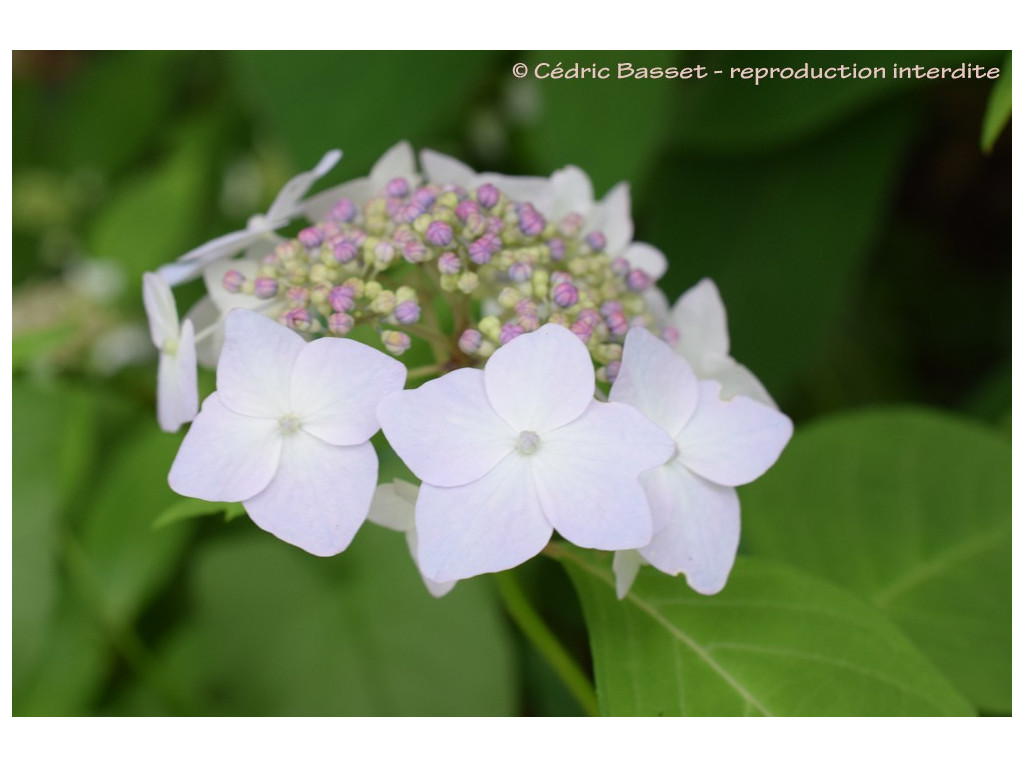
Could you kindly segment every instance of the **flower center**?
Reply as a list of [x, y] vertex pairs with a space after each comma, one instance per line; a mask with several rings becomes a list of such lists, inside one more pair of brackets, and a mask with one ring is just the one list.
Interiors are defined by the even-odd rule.
[[175, 356], [179, 348], [179, 341], [175, 338], [167, 338], [161, 346], [161, 351], [168, 356]]
[[534, 454], [539, 449], [540, 438], [535, 432], [529, 431], [523, 431], [518, 436], [516, 440], [515, 447], [521, 454], [528, 455]]
[[288, 414], [279, 418], [279, 427], [280, 433], [284, 436], [291, 436], [298, 432], [301, 427], [301, 420], [293, 414]]

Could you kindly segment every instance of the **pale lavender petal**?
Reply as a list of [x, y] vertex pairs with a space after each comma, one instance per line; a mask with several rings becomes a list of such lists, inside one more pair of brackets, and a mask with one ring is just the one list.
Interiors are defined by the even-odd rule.
[[380, 402], [377, 414], [386, 437], [393, 448], [417, 477], [436, 486], [457, 486], [477, 480], [490, 471], [513, 450], [517, 434], [492, 408], [484, 388], [484, 373], [475, 369], [459, 369], [415, 389], [394, 393]]
[[427, 181], [436, 184], [456, 184], [469, 191], [478, 184], [476, 173], [467, 165], [456, 159], [429, 149], [420, 152], [420, 163]]
[[[441, 581], [434, 581], [424, 576], [421, 571], [421, 577], [426, 587], [432, 596], [436, 598], [442, 597], [450, 592], [459, 580]], [[417, 554], [419, 545], [418, 542], [418, 535], [414, 526], [406, 533], [407, 544], [414, 562], [418, 569]]]
[[313, 184], [332, 169], [342, 157], [342, 152], [337, 149], [332, 149], [326, 153], [312, 170], [301, 173], [292, 178], [282, 187], [268, 211], [266, 218], [271, 221], [277, 221], [281, 219], [289, 219], [299, 213], [299, 208], [297, 204]]
[[640, 410], [644, 415], [671, 435], [676, 435], [687, 423], [695, 411], [698, 401], [698, 380], [691, 366], [667, 345], [645, 329], [637, 327], [630, 330], [626, 336], [619, 372], [609, 394], [609, 401], [626, 403]]
[[291, 413], [290, 384], [292, 369], [305, 344], [300, 336], [271, 319], [245, 309], [233, 309], [225, 317], [225, 340], [217, 368], [217, 389], [225, 405], [240, 414], [278, 419]]
[[773, 408], [745, 397], [737, 396], [730, 400], [722, 400], [719, 395], [720, 385], [712, 380], [699, 383], [700, 397], [695, 414], [676, 438], [679, 451], [679, 460], [692, 471], [715, 483], [728, 486], [737, 486], [753, 481], [774, 464], [792, 434], [793, 428], [791, 420]]
[[585, 216], [590, 212], [594, 204], [593, 188], [589, 178], [586, 173], [576, 166], [568, 166], [553, 173], [550, 178], [551, 200], [549, 209], [541, 206], [540, 209], [547, 217], [559, 219], [571, 213], [576, 213]]
[[616, 552], [613, 559], [613, 571], [616, 583], [616, 594], [619, 600], [624, 598], [632, 586], [644, 561], [637, 550], [622, 550]]
[[740, 533], [740, 505], [735, 489], [709, 482], [690, 472], [678, 462], [672, 462], [663, 473], [669, 493], [650, 496], [652, 507], [662, 505], [670, 524], [655, 534], [650, 544], [640, 549], [640, 554], [653, 566], [670, 575], [685, 573], [690, 587], [703, 594], [715, 594], [724, 587], [736, 556]]
[[594, 369], [588, 349], [570, 330], [554, 324], [547, 324], [534, 332], [522, 335], [498, 349], [487, 362], [484, 372], [484, 380], [488, 399], [496, 412], [517, 432], [529, 430], [538, 433], [559, 427], [578, 417], [593, 400], [595, 390]]
[[702, 377], [706, 377], [704, 370], [708, 365], [728, 355], [729, 345], [726, 311], [717, 287], [712, 280], [705, 278], [687, 291], [678, 299], [672, 310], [672, 323], [679, 333], [679, 339], [675, 349], [686, 358]]
[[416, 528], [419, 537], [418, 560], [423, 575], [432, 581], [445, 582], [513, 568], [540, 552], [550, 539], [553, 529], [543, 514], [531, 476], [528, 458], [514, 452], [477, 481], [457, 487], [443, 488], [425, 484], [421, 487], [416, 510]]
[[704, 374], [704, 378], [713, 379], [722, 384], [721, 398], [730, 399], [738, 395], [748, 397], [773, 408], [778, 409], [777, 405], [763, 385], [751, 371], [731, 358], [731, 356], [710, 362]]
[[553, 193], [549, 179], [542, 177], [516, 176], [508, 176], [492, 173], [484, 173], [477, 176], [476, 185], [489, 184], [494, 185], [513, 201], [522, 203], [527, 202], [532, 204], [540, 211], [550, 210], [553, 204]]
[[157, 397], [158, 407], [158, 421], [162, 429], [167, 432], [176, 432], [182, 424], [189, 422], [195, 417], [199, 409], [196, 361], [195, 335], [191, 321], [187, 319], [183, 323], [176, 351], [172, 354], [162, 353], [159, 360]]
[[405, 178], [412, 188], [418, 185], [419, 179], [416, 169], [416, 163], [415, 154], [409, 141], [401, 141], [385, 152], [372, 168], [369, 176], [373, 194], [378, 194], [383, 191], [388, 182], [396, 178]]
[[586, 231], [598, 230], [604, 233], [606, 240], [605, 252], [614, 257], [624, 253], [632, 238], [633, 228], [629, 184], [621, 182], [611, 189], [600, 203], [596, 204], [586, 219]]
[[634, 549], [649, 543], [653, 530], [651, 512], [639, 479], [640, 473], [665, 463], [675, 450], [671, 438], [633, 407], [619, 403], [594, 403], [578, 419], [556, 430], [542, 434], [536, 452], [530, 457], [537, 490], [545, 515], [554, 528], [568, 540], [580, 546], [608, 550]]
[[[667, 268], [667, 259], [660, 250], [649, 244], [640, 242], [633, 242], [625, 248], [623, 256], [633, 267], [643, 270], [651, 279], [656, 281], [663, 276]], [[609, 253], [612, 246], [609, 245]]]
[[220, 260], [236, 255], [264, 236], [262, 232], [245, 229], [218, 237], [190, 251], [181, 257], [177, 261], [160, 268], [158, 271], [170, 285], [178, 285], [199, 276], [205, 267]]
[[150, 335], [155, 346], [160, 350], [166, 341], [178, 339], [179, 333], [178, 315], [174, 298], [168, 282], [159, 274], [147, 272], [143, 276], [143, 301], [148, 320]]
[[204, 296], [186, 312], [186, 321], [190, 321], [194, 325], [196, 337], [202, 337], [195, 343], [196, 357], [199, 363], [206, 368], [215, 369], [223, 343], [224, 337], [221, 312], [209, 296]]
[[283, 438], [280, 464], [274, 477], [262, 492], [243, 503], [251, 519], [260, 527], [286, 542], [319, 556], [330, 556], [345, 550], [367, 517], [377, 480], [378, 464], [376, 453], [369, 443], [353, 446], [333, 446], [301, 430]]
[[391, 482], [379, 485], [375, 491], [368, 515], [368, 520], [383, 527], [402, 532], [413, 531], [415, 524], [415, 508], [419, 487], [400, 478]]
[[267, 486], [277, 469], [281, 451], [281, 434], [276, 420], [255, 418], [238, 414], [224, 406], [216, 391], [207, 398], [185, 437], [170, 470], [168, 479], [171, 488], [179, 494], [209, 501], [244, 501], [259, 493]]
[[308, 343], [301, 351], [295, 361], [290, 383], [291, 409], [299, 418], [305, 430], [326, 442], [336, 445], [353, 445], [367, 441], [380, 427], [376, 414], [377, 405], [384, 396], [403, 389], [407, 372], [405, 366], [393, 358], [364, 344], [349, 339], [321, 338]]

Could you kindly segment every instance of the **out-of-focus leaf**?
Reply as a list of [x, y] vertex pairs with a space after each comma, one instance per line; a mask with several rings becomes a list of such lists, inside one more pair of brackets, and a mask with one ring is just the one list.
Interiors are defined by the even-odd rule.
[[405, 138], [417, 145], [440, 128], [456, 124], [465, 110], [467, 100], [485, 76], [493, 52], [353, 51], [234, 52], [228, 55], [240, 92], [247, 97], [252, 108], [284, 139], [300, 168], [310, 167], [330, 148], [339, 147], [346, 153], [334, 175], [335, 179], [364, 176], [376, 158], [392, 145]]
[[[955, 67], [963, 63], [994, 63], [993, 52], [931, 51], [752, 51], [708, 53], [694, 57], [714, 73], [688, 88], [684, 82], [679, 96], [675, 134], [681, 147], [696, 153], [749, 153], [799, 143], [820, 132], [829, 130], [891, 96], [934, 86], [942, 81], [894, 76], [893, 66]], [[847, 66], [847, 72], [869, 70], [872, 76], [825, 79], [768, 77], [761, 74], [758, 85], [745, 70], [791, 69], [802, 72], [805, 64], [811, 69]]]
[[232, 519], [244, 514], [244, 509], [240, 503], [210, 502], [198, 499], [186, 498], [181, 498], [171, 504], [153, 520], [152, 525], [153, 529], [159, 529], [171, 524], [198, 517], [224, 513], [226, 519]]
[[970, 715], [972, 708], [882, 613], [849, 593], [777, 563], [739, 558], [724, 592], [710, 598], [691, 592], [682, 579], [669, 577], [651, 568], [644, 568], [624, 601], [616, 600], [610, 557], [568, 548], [563, 560], [581, 597], [591, 637], [599, 701], [604, 715], [699, 715]]
[[15, 372], [20, 371], [37, 359], [41, 359], [73, 338], [78, 330], [75, 326], [63, 324], [54, 327], [30, 330], [15, 334], [12, 339], [12, 367]]
[[166, 161], [152, 170], [143, 173], [121, 186], [97, 218], [89, 234], [88, 247], [94, 255], [116, 259], [126, 268], [128, 285], [141, 285], [142, 274], [176, 258], [195, 244], [193, 234], [205, 200], [204, 186], [207, 182], [207, 170], [202, 153], [195, 147], [185, 146], [168, 157]]
[[717, 282], [728, 310], [734, 356], [753, 370], [772, 392], [778, 394], [808, 362], [853, 286], [858, 267], [872, 243], [912, 126], [906, 112], [899, 108], [875, 114], [791, 151], [736, 159], [678, 156], [671, 172], [661, 175], [667, 185], [655, 191], [646, 210], [650, 222], [640, 236], [665, 251], [671, 265], [661, 284], [672, 297], [708, 275]]
[[[674, 53], [662, 52], [606, 52], [534, 53], [524, 59], [530, 66], [529, 84], [539, 92], [540, 114], [535, 124], [524, 130], [524, 144], [536, 167], [545, 174], [570, 164], [578, 165], [590, 176], [599, 197], [615, 183], [625, 180], [637, 187], [642, 186], [661, 147], [673, 129], [669, 119], [672, 106], [681, 89], [702, 87], [697, 80], [618, 79], [618, 66], [628, 64], [636, 71], [644, 68], [681, 66]], [[558, 63], [567, 69], [578, 63], [580, 67], [609, 67], [610, 78], [535, 79], [533, 73], [540, 63], [552, 65], [540, 72], [549, 74]]]
[[991, 94], [982, 127], [981, 140], [982, 149], [987, 152], [991, 151], [1010, 118], [1012, 109], [1012, 89], [1011, 76], [1012, 54], [1008, 54], [999, 77]]
[[798, 432], [778, 463], [765, 477], [743, 489], [744, 539], [753, 553], [778, 557], [861, 594], [887, 613], [940, 669], [981, 709], [1003, 712], [1010, 710], [1011, 616], [1010, 443], [988, 429], [936, 412], [903, 408], [830, 418]]
[[[37, 671], [28, 690], [14, 697], [12, 711], [19, 716], [78, 716], [87, 714], [109, 670], [110, 652], [95, 623], [80, 604], [67, 597], [61, 599], [52, 624], [40, 647], [40, 655]], [[18, 670], [17, 658], [13, 667]]]
[[513, 658], [507, 631], [488, 581], [476, 580], [459, 584], [452, 593], [439, 601], [428, 594], [410, 558], [404, 536], [367, 525], [347, 552], [330, 559], [315, 558], [252, 528], [228, 539], [207, 543], [197, 556], [191, 579], [195, 613], [164, 653], [165, 672], [190, 689], [191, 697], [205, 704], [201, 714], [266, 715], [510, 715], [514, 711]]
[[77, 77], [68, 84], [67, 99], [57, 120], [51, 126], [37, 126], [50, 134], [54, 158], [67, 168], [84, 166], [107, 171], [116, 171], [133, 159], [157, 136], [173, 105], [175, 97], [174, 80], [182, 65], [180, 56], [166, 51], [118, 51], [94, 54]]
[[61, 511], [86, 470], [88, 454], [95, 444], [94, 401], [88, 394], [58, 389], [43, 389], [15, 380], [13, 388], [13, 462], [12, 617], [13, 697], [16, 703], [32, 695], [47, 664], [46, 660], [55, 624], [68, 619], [60, 616], [60, 593], [59, 562], [61, 547]]
[[171, 574], [189, 534], [187, 527], [173, 526], [154, 531], [153, 522], [159, 511], [167, 508], [177, 497], [168, 486], [166, 478], [181, 438], [159, 432], [155, 425], [146, 424], [137, 434], [128, 436], [119, 446], [101, 475], [94, 500], [88, 507], [81, 523], [81, 545], [94, 573], [102, 596], [105, 617], [115, 623], [131, 622], [145, 603]]

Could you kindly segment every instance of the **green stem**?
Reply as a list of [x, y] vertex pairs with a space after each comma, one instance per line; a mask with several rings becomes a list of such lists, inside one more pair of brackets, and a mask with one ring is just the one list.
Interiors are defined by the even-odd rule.
[[524, 635], [552, 668], [588, 716], [599, 716], [596, 693], [587, 676], [546, 625], [529, 601], [516, 579], [512, 571], [504, 571], [496, 574], [499, 591], [507, 612]]
[[426, 378], [441, 373], [443, 369], [440, 365], [435, 364], [431, 365], [426, 365], [408, 369], [407, 380], [411, 381], [420, 378]]

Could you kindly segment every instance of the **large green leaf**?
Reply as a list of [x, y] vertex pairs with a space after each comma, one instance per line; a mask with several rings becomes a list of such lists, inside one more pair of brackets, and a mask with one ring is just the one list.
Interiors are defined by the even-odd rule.
[[208, 543], [199, 553], [190, 580], [194, 611], [164, 654], [164, 673], [180, 681], [201, 710], [191, 714], [278, 715], [508, 715], [514, 712], [513, 660], [507, 631], [488, 581], [464, 582], [442, 600], [431, 597], [420, 580], [401, 535], [367, 525], [349, 550], [334, 558], [318, 559], [279, 541], [242, 520], [234, 538]]
[[[626, 180], [636, 187], [642, 185], [672, 127], [669, 119], [672, 105], [680, 89], [699, 87], [697, 81], [617, 79], [619, 62], [632, 65], [634, 69], [680, 66], [681, 62], [671, 52], [576, 52], [572, 53], [546, 52], [532, 53], [523, 60], [530, 68], [528, 87], [532, 87], [538, 95], [539, 107], [535, 123], [524, 129], [524, 143], [536, 169], [546, 174], [569, 164], [577, 165], [589, 174], [599, 197], [615, 183]], [[570, 70], [577, 62], [580, 67], [608, 68], [610, 77], [604, 80], [591, 77], [554, 78], [549, 76], [557, 65]], [[538, 65], [547, 77], [534, 78]]]
[[673, 297], [705, 276], [716, 280], [728, 309], [734, 356], [752, 369], [777, 395], [808, 362], [854, 286], [857, 271], [876, 234], [912, 125], [909, 114], [898, 106], [854, 122], [789, 151], [725, 159], [694, 155], [678, 155], [644, 210], [648, 224], [640, 228], [639, 236], [663, 249], [671, 265], [661, 285]]
[[740, 558], [724, 591], [713, 598], [692, 593], [681, 578], [672, 578], [645, 567], [624, 601], [616, 600], [610, 557], [566, 548], [563, 560], [581, 598], [591, 638], [599, 701], [604, 715], [693, 715], [969, 715], [972, 708], [880, 612], [851, 594], [778, 563]]
[[887, 613], [976, 706], [990, 711], [1010, 710], [1011, 616], [1011, 446], [1002, 436], [972, 423], [939, 413], [907, 408], [843, 415], [798, 431], [775, 468], [743, 491], [744, 541], [757, 554], [778, 557], [863, 595]]

